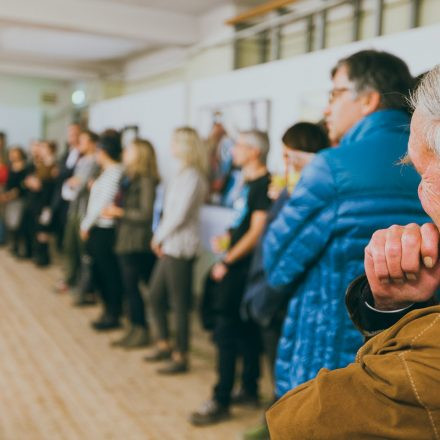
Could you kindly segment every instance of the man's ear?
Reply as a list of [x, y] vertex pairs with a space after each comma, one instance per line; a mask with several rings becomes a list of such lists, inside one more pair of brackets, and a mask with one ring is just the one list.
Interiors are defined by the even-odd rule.
[[364, 93], [360, 98], [362, 106], [362, 112], [364, 116], [365, 116], [372, 113], [376, 111], [380, 108], [381, 102], [381, 96], [379, 92], [375, 91], [369, 91], [371, 92]]

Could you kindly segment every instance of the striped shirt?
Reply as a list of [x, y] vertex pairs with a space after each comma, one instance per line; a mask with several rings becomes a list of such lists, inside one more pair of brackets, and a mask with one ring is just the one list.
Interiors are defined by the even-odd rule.
[[101, 213], [103, 209], [112, 204], [119, 188], [119, 184], [123, 171], [122, 165], [116, 164], [105, 169], [92, 186], [85, 216], [81, 224], [81, 230], [89, 231], [94, 226], [105, 228], [110, 228], [115, 226], [115, 220], [101, 217]]

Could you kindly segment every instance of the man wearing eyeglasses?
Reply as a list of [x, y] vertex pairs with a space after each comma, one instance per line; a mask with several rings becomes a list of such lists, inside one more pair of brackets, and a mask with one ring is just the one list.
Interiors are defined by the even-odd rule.
[[409, 134], [409, 114], [406, 100], [413, 85], [413, 79], [405, 62], [390, 53], [368, 50], [356, 53], [339, 61], [332, 71], [333, 87], [325, 113], [330, 139], [340, 139], [339, 147], [326, 150], [318, 155], [305, 170], [290, 199], [269, 229], [264, 242], [264, 264], [269, 284], [275, 289], [289, 284], [293, 286], [275, 367], [276, 391], [279, 398], [292, 389], [315, 377], [321, 368], [334, 369], [341, 368], [354, 361], [355, 355], [362, 342], [361, 335], [350, 321], [344, 302], [344, 292], [353, 279], [363, 273], [364, 249], [374, 231], [396, 224], [423, 223], [427, 218], [417, 197], [419, 178], [414, 170], [397, 164], [406, 151]]

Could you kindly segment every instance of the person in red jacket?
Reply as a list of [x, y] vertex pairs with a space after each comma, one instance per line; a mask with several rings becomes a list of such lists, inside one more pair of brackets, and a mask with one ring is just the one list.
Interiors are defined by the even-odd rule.
[[[6, 158], [6, 143], [5, 141], [6, 137], [4, 133], [0, 132], [0, 193], [3, 191], [8, 179], [8, 168]], [[4, 212], [0, 208], [0, 244], [5, 244], [6, 240], [6, 231], [4, 219]]]

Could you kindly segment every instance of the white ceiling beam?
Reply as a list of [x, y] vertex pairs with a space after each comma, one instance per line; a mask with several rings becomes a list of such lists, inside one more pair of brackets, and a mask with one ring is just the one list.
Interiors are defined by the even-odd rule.
[[199, 36], [199, 27], [197, 18], [186, 14], [178, 13], [147, 7], [142, 7], [110, 2], [98, 2], [83, 0], [66, 1], [51, 0], [1, 0], [0, 13], [0, 22], [72, 31], [98, 35], [113, 36], [166, 45], [186, 45], [195, 43]]
[[34, 77], [39, 78], [46, 78], [70, 81], [75, 80], [81, 80], [98, 79], [100, 76], [96, 70], [66, 66], [45, 64], [32, 62], [22, 62], [0, 59], [0, 73], [12, 75], [17, 75]]

